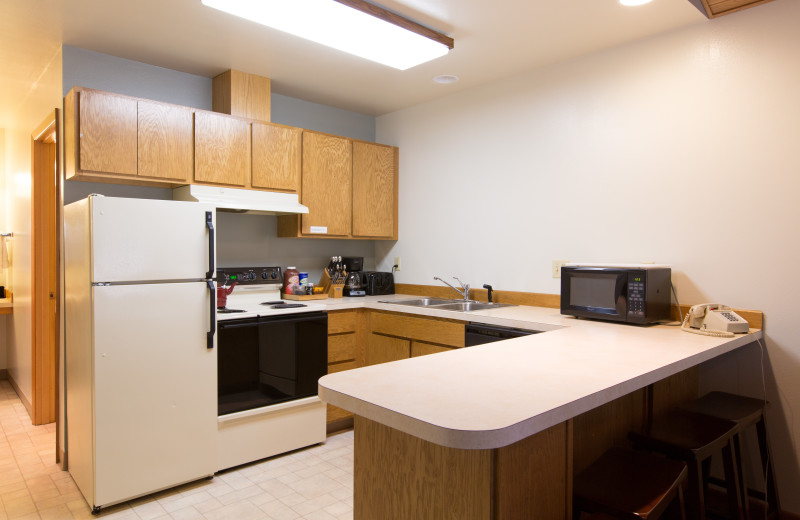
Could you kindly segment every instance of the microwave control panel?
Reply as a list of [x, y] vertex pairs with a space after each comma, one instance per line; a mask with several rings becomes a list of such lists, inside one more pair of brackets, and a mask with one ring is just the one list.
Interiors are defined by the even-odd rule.
[[646, 309], [645, 279], [646, 273], [642, 271], [633, 271], [628, 274], [627, 312], [630, 317], [637, 318], [644, 318]]

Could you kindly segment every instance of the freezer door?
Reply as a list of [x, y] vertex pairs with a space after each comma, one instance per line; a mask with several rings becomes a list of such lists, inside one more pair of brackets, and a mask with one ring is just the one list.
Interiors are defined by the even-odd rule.
[[94, 196], [90, 200], [92, 247], [92, 283], [200, 279], [210, 273], [213, 278], [214, 238], [213, 230], [215, 212], [212, 206], [191, 202], [119, 198]]
[[94, 311], [94, 363], [95, 505], [103, 506], [213, 474], [216, 469], [217, 420], [216, 349], [206, 347], [211, 292], [204, 282], [93, 287]]

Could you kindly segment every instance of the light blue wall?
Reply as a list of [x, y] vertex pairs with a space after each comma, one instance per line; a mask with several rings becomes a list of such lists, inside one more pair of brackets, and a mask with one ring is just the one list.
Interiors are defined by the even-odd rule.
[[[220, 266], [276, 265], [280, 266], [295, 265], [299, 270], [308, 272], [312, 280], [318, 279], [327, 258], [333, 255], [352, 256], [364, 256], [365, 269], [375, 269], [374, 241], [361, 241], [277, 238], [277, 221], [275, 216], [243, 215], [218, 212], [218, 230], [217, 255]], [[211, 109], [212, 79], [69, 46], [63, 46], [63, 86], [65, 96], [75, 85], [207, 110]], [[374, 117], [273, 93], [271, 100], [272, 122], [374, 142], [376, 121]], [[171, 189], [75, 181], [66, 181], [64, 189], [64, 204], [81, 199], [92, 193], [122, 197], [172, 199]]]

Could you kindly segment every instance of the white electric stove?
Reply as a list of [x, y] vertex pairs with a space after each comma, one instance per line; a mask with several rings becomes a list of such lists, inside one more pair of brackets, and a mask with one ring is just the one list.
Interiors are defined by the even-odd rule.
[[[282, 273], [280, 267], [217, 268], [217, 283], [227, 294], [225, 307], [217, 309], [218, 461], [218, 471], [326, 441], [326, 406], [317, 395], [318, 379], [327, 373], [327, 321], [326, 306], [318, 303], [280, 300]], [[218, 294], [218, 305], [222, 299]]]

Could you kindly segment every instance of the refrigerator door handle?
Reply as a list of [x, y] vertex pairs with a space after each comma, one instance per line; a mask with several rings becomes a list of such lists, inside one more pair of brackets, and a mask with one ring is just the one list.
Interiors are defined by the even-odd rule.
[[215, 269], [215, 232], [213, 222], [213, 215], [211, 211], [205, 211], [206, 221], [206, 226], [209, 231], [209, 240], [208, 244], [209, 260], [208, 262], [209, 270], [206, 274], [206, 279], [211, 279], [214, 277]]
[[214, 281], [208, 279], [207, 284], [210, 294], [210, 315], [209, 330], [207, 333], [207, 349], [211, 349], [214, 348], [214, 337], [216, 329], [216, 291]]

